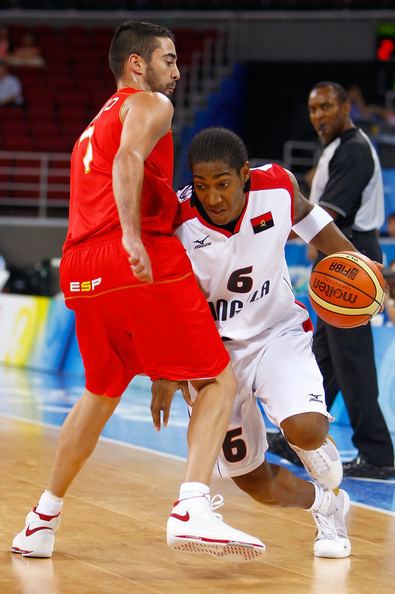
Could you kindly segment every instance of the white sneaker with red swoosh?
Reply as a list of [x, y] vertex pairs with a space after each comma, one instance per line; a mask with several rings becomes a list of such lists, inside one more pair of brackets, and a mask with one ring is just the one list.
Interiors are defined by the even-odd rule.
[[27, 516], [24, 529], [15, 536], [12, 543], [12, 552], [20, 554], [26, 557], [34, 557], [47, 558], [51, 557], [54, 549], [55, 533], [60, 524], [60, 514], [53, 516], [49, 516], [37, 513], [34, 508]]
[[167, 542], [170, 547], [178, 551], [196, 553], [206, 553], [221, 559], [233, 561], [248, 561], [258, 559], [265, 552], [265, 545], [257, 538], [231, 527], [222, 520], [222, 516], [214, 511], [223, 505], [223, 497], [219, 495], [214, 496], [211, 500], [208, 494], [176, 501], [167, 523]]

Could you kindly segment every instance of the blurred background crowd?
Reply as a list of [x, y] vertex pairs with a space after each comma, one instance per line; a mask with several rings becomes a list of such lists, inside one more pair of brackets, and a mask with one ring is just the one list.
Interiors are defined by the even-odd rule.
[[[4, 258], [2, 268], [10, 272], [5, 290], [53, 295], [57, 290], [56, 268], [66, 227], [68, 200], [69, 155], [75, 140], [113, 91], [114, 85], [107, 63], [108, 46], [114, 27], [127, 18], [160, 22], [175, 31], [181, 74], [175, 97], [174, 136], [176, 153], [175, 186], [189, 181], [186, 151], [191, 138], [198, 130], [211, 125], [227, 126], [240, 134], [246, 143], [254, 165], [275, 161], [292, 170], [307, 196], [312, 172], [321, 152], [317, 137], [309, 121], [306, 103], [309, 90], [319, 80], [335, 80], [345, 87], [352, 103], [352, 119], [374, 142], [382, 165], [385, 195], [386, 221], [380, 230], [388, 269], [395, 257], [392, 247], [395, 237], [395, 13], [392, 0], [183, 0], [120, 0], [116, 2], [105, 0], [3, 0], [0, 13], [0, 252]], [[297, 292], [304, 292], [310, 264], [302, 246], [296, 245], [289, 255]]]

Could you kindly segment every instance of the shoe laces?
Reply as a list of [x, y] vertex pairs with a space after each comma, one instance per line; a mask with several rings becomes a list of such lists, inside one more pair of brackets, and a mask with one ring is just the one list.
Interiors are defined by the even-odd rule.
[[313, 517], [318, 528], [318, 532], [317, 539], [322, 540], [337, 540], [338, 538], [334, 517], [334, 514], [327, 517], [317, 512], [313, 512]]
[[300, 456], [307, 467], [310, 471], [313, 476], [317, 476], [322, 474], [327, 471], [328, 471], [329, 467], [327, 462], [325, 458], [321, 454], [319, 450], [309, 453], [305, 456], [305, 452]]
[[224, 519], [220, 513], [215, 513], [215, 509], [216, 510], [224, 505], [224, 499], [222, 495], [218, 494], [216, 494], [211, 498], [210, 502], [210, 506], [211, 510], [218, 519], [220, 520]]

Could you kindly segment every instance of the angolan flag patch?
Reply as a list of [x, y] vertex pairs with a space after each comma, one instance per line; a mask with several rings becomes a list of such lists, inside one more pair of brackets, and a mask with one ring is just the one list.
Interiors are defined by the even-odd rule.
[[274, 226], [273, 217], [271, 211], [268, 212], [251, 219], [251, 223], [253, 228], [254, 234], [256, 234], [266, 230]]

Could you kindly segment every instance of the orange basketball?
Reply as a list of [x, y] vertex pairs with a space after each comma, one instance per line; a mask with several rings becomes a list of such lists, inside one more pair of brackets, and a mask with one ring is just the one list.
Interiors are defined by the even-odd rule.
[[346, 251], [333, 254], [326, 257], [315, 266], [311, 274], [309, 282], [309, 297], [313, 308], [319, 317], [328, 324], [340, 328], [350, 328], [360, 326], [367, 323], [373, 315], [380, 311], [384, 300], [384, 279], [378, 267], [366, 256], [360, 253]]

